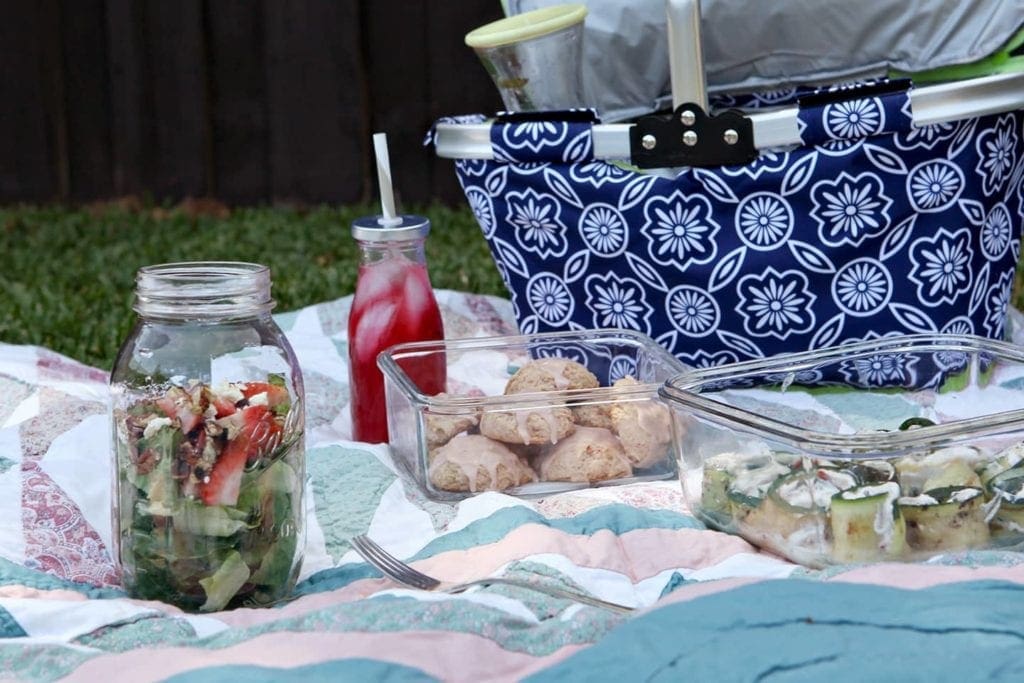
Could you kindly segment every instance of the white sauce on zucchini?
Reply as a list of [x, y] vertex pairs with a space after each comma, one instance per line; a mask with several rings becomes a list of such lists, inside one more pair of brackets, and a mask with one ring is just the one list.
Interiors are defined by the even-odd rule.
[[911, 506], [923, 506], [936, 505], [940, 502], [933, 497], [926, 494], [921, 494], [916, 496], [908, 496], [898, 498], [898, 505]]
[[778, 495], [783, 500], [794, 507], [803, 509], [824, 508], [828, 507], [833, 496], [840, 491], [853, 487], [857, 483], [855, 477], [845, 472], [824, 468], [820, 468], [801, 477], [796, 476], [778, 487]]
[[764, 466], [751, 469], [739, 469], [729, 489], [742, 494], [753, 497], [761, 497], [776, 479], [789, 473], [790, 469], [774, 461]]
[[967, 487], [956, 491], [949, 496], [948, 502], [963, 503], [972, 500], [982, 494], [981, 489], [971, 487]]
[[880, 538], [879, 548], [887, 548], [891, 543], [895, 525], [893, 504], [900, 496], [900, 489], [898, 484], [894, 482], [889, 482], [878, 485], [872, 486], [865, 486], [849, 491], [844, 491], [841, 495], [844, 500], [859, 500], [881, 495], [885, 495], [885, 499], [878, 504], [876, 508], [873, 529]]

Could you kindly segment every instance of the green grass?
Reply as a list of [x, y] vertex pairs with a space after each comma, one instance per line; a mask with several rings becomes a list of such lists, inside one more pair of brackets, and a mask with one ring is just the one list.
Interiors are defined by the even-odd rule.
[[[174, 209], [108, 206], [89, 209], [54, 207], [0, 207], [0, 342], [42, 345], [96, 367], [110, 369], [115, 354], [135, 318], [131, 307], [136, 270], [143, 265], [186, 260], [230, 260], [262, 262], [271, 268], [277, 311], [292, 310], [353, 293], [359, 256], [349, 230], [353, 218], [375, 213], [375, 206], [324, 207], [307, 210], [268, 208], [237, 209], [227, 218]], [[407, 212], [429, 215], [433, 226], [426, 250], [434, 287], [501, 295], [507, 295], [481, 233], [468, 208], [408, 207]]]
[[[237, 209], [225, 218], [207, 212], [140, 206], [131, 203], [76, 209], [56, 206], [0, 208], [0, 342], [42, 345], [94, 366], [108, 369], [135, 316], [131, 308], [136, 270], [143, 265], [184, 260], [239, 260], [266, 263], [272, 270], [277, 311], [287, 311], [349, 295], [354, 289], [358, 261], [357, 248], [349, 233], [352, 219], [374, 213], [376, 206], [324, 207], [307, 210], [276, 208]], [[429, 215], [434, 226], [426, 247], [434, 287], [507, 296], [480, 231], [468, 208], [408, 207], [408, 212]], [[1024, 308], [1024, 266], [1019, 265], [1012, 301], [1017, 308]]]

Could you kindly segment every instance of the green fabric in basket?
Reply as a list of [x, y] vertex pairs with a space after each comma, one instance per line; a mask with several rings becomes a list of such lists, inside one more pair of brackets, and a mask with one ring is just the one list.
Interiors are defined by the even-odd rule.
[[1010, 39], [1004, 47], [986, 58], [973, 62], [946, 66], [920, 72], [912, 73], [893, 71], [891, 75], [896, 78], [911, 78], [915, 83], [920, 84], [955, 81], [992, 75], [1024, 71], [1024, 55], [1017, 52], [1024, 46], [1024, 27]]

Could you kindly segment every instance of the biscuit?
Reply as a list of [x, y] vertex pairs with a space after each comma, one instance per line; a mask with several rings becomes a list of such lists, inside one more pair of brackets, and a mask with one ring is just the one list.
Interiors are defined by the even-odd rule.
[[573, 433], [576, 427], [573, 421], [572, 411], [568, 407], [555, 405], [506, 411], [489, 411], [484, 413], [480, 420], [479, 429], [483, 435], [508, 444], [537, 445], [548, 443], [553, 444]]
[[574, 433], [548, 449], [535, 460], [535, 466], [543, 481], [594, 482], [631, 476], [632, 468], [617, 438], [609, 430], [591, 427], [578, 427]]
[[580, 363], [562, 358], [542, 358], [523, 365], [508, 381], [505, 391], [505, 395], [530, 392], [598, 388], [600, 384], [596, 376]]
[[[612, 431], [618, 438], [626, 455], [633, 467], [641, 469], [652, 467], [665, 461], [671, 439], [671, 421], [669, 409], [655, 399], [619, 400], [610, 405], [608, 412]], [[639, 386], [639, 382], [629, 376], [615, 382], [613, 387], [624, 387]]]
[[580, 426], [597, 427], [611, 430], [612, 424], [609, 412], [609, 405], [602, 403], [593, 404], [573, 405], [571, 409], [573, 414], [573, 419], [576, 424]]
[[438, 489], [456, 492], [477, 492], [487, 490], [502, 490], [536, 481], [536, 474], [524, 460], [500, 443], [481, 435], [461, 434], [454, 437], [445, 445], [431, 452], [428, 473], [431, 483]]
[[[456, 434], [467, 431], [477, 426], [480, 417], [475, 413], [467, 414], [448, 414], [432, 413], [428, 411], [424, 415], [424, 426], [427, 445], [428, 450], [432, 450], [447, 443]], [[438, 397], [448, 396], [445, 394], [439, 394]]]

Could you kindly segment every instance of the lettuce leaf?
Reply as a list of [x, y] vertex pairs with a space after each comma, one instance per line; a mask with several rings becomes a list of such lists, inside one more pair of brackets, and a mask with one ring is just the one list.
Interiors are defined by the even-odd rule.
[[206, 536], [223, 537], [230, 536], [248, 527], [246, 520], [248, 515], [244, 512], [232, 507], [222, 506], [206, 506], [201, 501], [182, 499], [180, 505], [173, 515], [174, 527], [177, 532]]
[[200, 611], [207, 612], [222, 610], [246, 582], [251, 572], [238, 551], [230, 551], [222, 563], [212, 575], [198, 580], [206, 595], [206, 602], [200, 607]]

